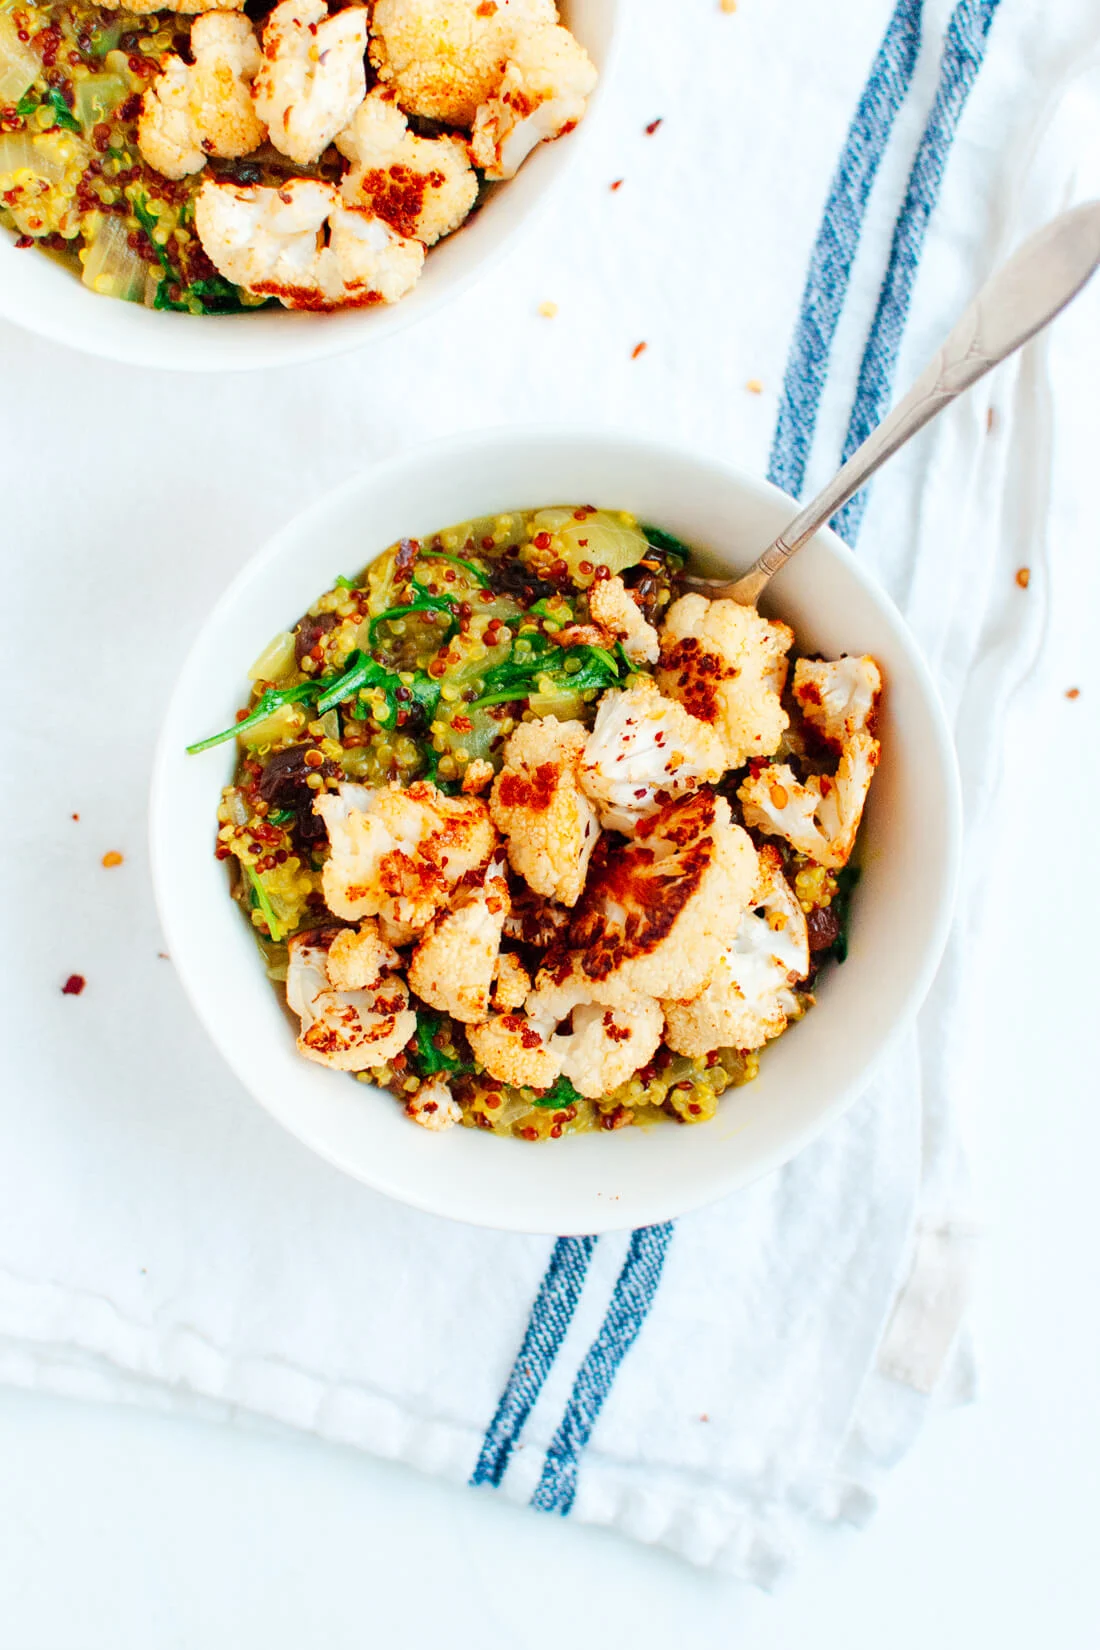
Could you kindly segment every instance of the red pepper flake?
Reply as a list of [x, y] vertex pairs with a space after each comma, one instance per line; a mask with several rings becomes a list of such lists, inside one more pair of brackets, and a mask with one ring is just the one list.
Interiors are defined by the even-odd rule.
[[67, 978], [61, 989], [63, 994], [70, 995], [80, 995], [85, 988], [86, 982], [84, 975], [74, 973]]
[[71, 815], [73, 821], [79, 822], [80, 818], [80, 814], [76, 812]]
[[619, 177], [610, 184], [610, 190], [614, 192], [618, 191], [622, 186], [624, 179]]
[[1080, 689], [1075, 687], [1072, 688], [1066, 691], [1065, 696], [1068, 700], [1076, 700], [1080, 695]]
[[646, 135], [654, 135], [663, 122], [663, 117], [659, 117], [647, 124], [644, 130]]
[[648, 348], [647, 342], [641, 340], [634, 348], [632, 352], [632, 359], [638, 359], [644, 351]]
[[542, 531], [535, 535], [533, 542], [534, 547], [540, 550], [545, 550], [550, 548], [552, 540], [549, 533]]
[[28, 235], [20, 235], [15, 242], [16, 249], [28, 249], [34, 245], [34, 238]]

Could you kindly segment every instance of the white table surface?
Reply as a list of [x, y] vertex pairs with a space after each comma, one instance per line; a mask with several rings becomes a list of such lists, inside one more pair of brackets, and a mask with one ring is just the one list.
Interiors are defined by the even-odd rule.
[[736, 1644], [740, 1650], [887, 1646], [892, 1650], [1036, 1646], [1094, 1650], [1100, 1639], [1095, 1563], [1100, 1442], [1100, 1196], [1100, 1088], [1095, 1075], [1093, 964], [1100, 913], [1093, 824], [1100, 815], [1100, 771], [1095, 759], [1100, 666], [1088, 619], [1100, 609], [1100, 573], [1057, 594], [1046, 666], [1017, 708], [1011, 725], [1004, 805], [1015, 818], [991, 875], [1011, 896], [998, 905], [989, 955], [995, 1000], [983, 1093], [975, 1097], [976, 1172], [984, 1234], [973, 1317], [984, 1377], [978, 1404], [937, 1417], [883, 1487], [879, 1512], [868, 1528], [815, 1538], [794, 1577], [774, 1597], [688, 1567], [673, 1558], [310, 1441], [0, 1391], [0, 1650], [236, 1650], [448, 1645], [448, 1650], [616, 1650]]

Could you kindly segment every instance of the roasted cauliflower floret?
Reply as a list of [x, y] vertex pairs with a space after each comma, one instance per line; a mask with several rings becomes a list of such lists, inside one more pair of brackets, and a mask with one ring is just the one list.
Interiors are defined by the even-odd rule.
[[597, 70], [585, 51], [566, 28], [555, 25], [525, 31], [517, 37], [498, 91], [477, 109], [470, 148], [476, 163], [490, 180], [511, 179], [536, 145], [572, 130], [584, 115], [587, 100], [597, 81]]
[[540, 1029], [569, 1022], [568, 1030], [558, 1030], [549, 1038], [549, 1048], [561, 1058], [561, 1070], [583, 1096], [594, 1099], [612, 1090], [650, 1060], [662, 1038], [663, 1014], [656, 1000], [637, 994], [627, 1003], [616, 1004], [616, 991], [605, 982], [587, 979], [574, 957], [556, 966], [543, 969], [527, 999], [526, 1010], [530, 1023]]
[[404, 237], [418, 240], [429, 246], [456, 230], [475, 204], [479, 185], [464, 143], [450, 134], [428, 139], [409, 132], [406, 116], [386, 93], [376, 87], [359, 106], [349, 124], [335, 139], [337, 149], [353, 164], [340, 189], [348, 204], [366, 207]]
[[437, 1132], [450, 1128], [461, 1121], [462, 1112], [444, 1078], [438, 1075], [421, 1084], [405, 1105], [406, 1115], [426, 1129]]
[[810, 963], [806, 918], [794, 893], [783, 874], [779, 850], [767, 846], [759, 852], [759, 874], [750, 909], [744, 913], [732, 944], [722, 955], [706, 988], [690, 1002], [664, 1001], [665, 1040], [673, 1051], [690, 1056], [704, 1055], [718, 1048], [756, 1049], [785, 1030], [789, 1016], [798, 1010], [792, 987], [808, 975]]
[[263, 29], [263, 61], [252, 86], [256, 112], [267, 127], [273, 147], [302, 166], [314, 162], [347, 124], [366, 93], [365, 62], [369, 14], [364, 6], [350, 6], [329, 16], [325, 0], [283, 0], [270, 14]]
[[416, 1014], [410, 1009], [407, 987], [398, 975], [384, 971], [358, 989], [337, 991], [328, 971], [328, 953], [335, 936], [331, 930], [293, 936], [288, 943], [287, 1004], [301, 1019], [301, 1033], [296, 1044], [303, 1056], [342, 1071], [360, 1071], [385, 1064], [403, 1049], [416, 1030]]
[[328, 950], [327, 971], [330, 982], [338, 990], [357, 990], [373, 983], [383, 971], [400, 968], [401, 960], [397, 952], [381, 936], [377, 921], [367, 918], [356, 928], [345, 928], [336, 933]]
[[239, 13], [211, 12], [193, 22], [190, 40], [193, 61], [189, 66], [173, 53], [163, 57], [161, 73], [144, 94], [138, 125], [138, 145], [145, 160], [165, 177], [177, 180], [202, 168], [208, 155], [239, 158], [261, 145], [266, 131], [252, 104], [251, 84], [263, 58], [249, 18]]
[[459, 902], [436, 917], [414, 951], [408, 970], [409, 985], [424, 1002], [464, 1023], [482, 1021], [488, 1015], [491, 983], [497, 971], [504, 922], [511, 906], [502, 863], [493, 861], [482, 885], [471, 888], [465, 883], [458, 892]]
[[464, 794], [478, 794], [490, 786], [495, 776], [493, 765], [487, 760], [476, 758], [468, 763], [462, 778], [462, 790]]
[[579, 767], [587, 736], [581, 722], [560, 722], [550, 716], [518, 726], [506, 744], [504, 767], [494, 783], [490, 804], [493, 820], [507, 839], [508, 858], [513, 868], [537, 894], [573, 907], [580, 895], [591, 855], [599, 833], [595, 809], [579, 785]]
[[875, 712], [882, 689], [881, 674], [875, 661], [867, 655], [831, 661], [797, 660], [793, 675], [793, 694], [807, 720], [838, 750], [857, 733], [873, 733]]
[[532, 987], [531, 978], [515, 953], [502, 952], [498, 958], [496, 981], [493, 999], [493, 1007], [500, 1012], [514, 1011], [522, 1007]]
[[698, 721], [676, 701], [664, 697], [650, 678], [641, 678], [629, 689], [608, 691], [601, 700], [594, 727], [586, 742], [579, 778], [585, 793], [598, 805], [601, 826], [631, 835], [640, 819], [656, 813], [664, 804], [721, 778], [726, 766], [723, 743], [713, 729]]
[[427, 0], [375, 0], [371, 24], [370, 58], [381, 82], [393, 91], [398, 102], [408, 113], [468, 129], [473, 123], [479, 107], [498, 91], [519, 35], [533, 28], [557, 23], [557, 11], [552, 0]]
[[669, 804], [638, 826], [635, 839], [624, 848], [598, 854], [570, 926], [568, 939], [581, 973], [597, 985], [607, 1005], [632, 1007], [640, 996], [690, 999], [703, 988], [724, 949], [731, 943], [755, 885], [757, 854], [747, 833], [732, 823], [728, 802], [705, 789], [684, 801]]
[[659, 655], [659, 633], [646, 619], [618, 575], [592, 583], [589, 593], [589, 611], [594, 622], [615, 637], [622, 638], [624, 652], [633, 663], [656, 663]]
[[346, 207], [334, 186], [307, 178], [293, 179], [280, 188], [219, 183], [207, 178], [196, 198], [195, 224], [203, 249], [223, 277], [255, 294], [277, 297], [286, 308], [318, 310], [396, 302], [416, 283], [424, 260], [424, 248], [418, 241], [406, 240], [365, 210]]
[[766, 764], [745, 778], [738, 791], [746, 824], [772, 835], [779, 836], [820, 865], [833, 870], [843, 866], [850, 857], [862, 817], [863, 808], [879, 757], [879, 742], [867, 733], [858, 733], [845, 743], [835, 775], [811, 775], [803, 786], [787, 764]]
[[403, 790], [396, 785], [376, 789], [348, 784], [319, 795], [313, 809], [326, 823], [331, 850], [321, 875], [325, 901], [334, 914], [352, 920], [380, 914], [386, 924], [402, 925], [397, 932], [422, 930], [450, 900], [459, 883], [485, 867], [499, 842], [485, 803], [477, 798], [449, 797], [424, 781]]
[[491, 1016], [481, 1024], [467, 1026], [467, 1037], [476, 1060], [497, 1081], [519, 1087], [546, 1089], [551, 1087], [561, 1072], [561, 1057], [548, 1046], [548, 1039], [553, 1031], [553, 1022], [537, 1023], [521, 1012]]
[[753, 757], [769, 756], [776, 751], [789, 719], [780, 702], [787, 671], [786, 654], [794, 640], [792, 629], [781, 622], [765, 619], [753, 609], [726, 599], [711, 601], [700, 595], [689, 593], [669, 608], [661, 634], [662, 653], [656, 679], [663, 692], [679, 700], [692, 715], [716, 729], [726, 748], [727, 767], [736, 769]]
[[570, 1032], [554, 1034], [550, 1043], [551, 1050], [561, 1058], [561, 1071], [583, 1097], [595, 1099], [617, 1087], [650, 1060], [661, 1042], [664, 1021], [661, 1009], [655, 1002], [640, 997], [634, 1006], [614, 1009], [591, 1003], [574, 1008]]

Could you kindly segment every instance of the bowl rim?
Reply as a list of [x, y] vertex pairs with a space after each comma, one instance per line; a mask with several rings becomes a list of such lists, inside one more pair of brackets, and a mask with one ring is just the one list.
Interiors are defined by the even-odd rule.
[[[488, 240], [482, 256], [410, 307], [405, 301], [358, 310], [338, 310], [319, 315], [281, 310], [276, 318], [287, 323], [280, 334], [244, 331], [261, 316], [194, 317], [159, 311], [159, 330], [146, 329], [129, 311], [138, 310], [148, 318], [144, 307], [109, 299], [113, 313], [124, 312], [117, 326], [88, 325], [97, 311], [82, 307], [70, 314], [47, 304], [32, 318], [13, 297], [0, 265], [0, 319], [22, 331], [97, 359], [137, 368], [187, 373], [240, 373], [307, 364], [365, 350], [427, 320], [464, 293], [502, 261], [534, 227], [569, 179], [605, 116], [608, 83], [615, 72], [622, 47], [625, 0], [601, 0], [607, 9], [606, 42], [602, 51], [597, 85], [589, 97], [584, 117], [565, 142], [538, 146], [554, 156], [540, 187], [513, 223]], [[225, 355], [218, 358], [213, 339], [197, 351], [184, 327], [203, 319], [232, 331], [235, 342]], [[1, 230], [4, 239], [14, 241], [14, 232]]]
[[166, 704], [151, 771], [149, 811], [150, 866], [157, 912], [184, 992], [204, 1030], [248, 1094], [278, 1123], [323, 1160], [375, 1191], [422, 1212], [490, 1229], [542, 1234], [577, 1235], [635, 1228], [677, 1218], [757, 1181], [794, 1158], [850, 1108], [868, 1086], [919, 1010], [939, 968], [954, 916], [962, 853], [963, 802], [957, 755], [935, 679], [913, 634], [888, 592], [829, 527], [819, 533], [849, 575], [886, 614], [902, 642], [928, 717], [943, 786], [945, 851], [939, 873], [938, 907], [901, 1007], [858, 1073], [838, 1086], [828, 1103], [742, 1170], [731, 1169], [720, 1192], [702, 1186], [696, 1196], [635, 1195], [627, 1219], [615, 1215], [558, 1225], [499, 1216], [454, 1187], [445, 1201], [388, 1177], [385, 1164], [354, 1166], [305, 1127], [290, 1122], [259, 1093], [238, 1040], [223, 1036], [208, 1020], [182, 945], [168, 886], [167, 823], [173, 770], [181, 756], [170, 736], [178, 708], [187, 698], [191, 674], [209, 631], [237, 606], [241, 591], [286, 553], [284, 545], [310, 523], [369, 485], [379, 488], [396, 475], [483, 449], [497, 450], [511, 441], [614, 447], [654, 464], [684, 462], [797, 514], [798, 504], [773, 483], [689, 445], [621, 431], [556, 423], [490, 426], [407, 446], [315, 496], [281, 526], [240, 568], [195, 633]]

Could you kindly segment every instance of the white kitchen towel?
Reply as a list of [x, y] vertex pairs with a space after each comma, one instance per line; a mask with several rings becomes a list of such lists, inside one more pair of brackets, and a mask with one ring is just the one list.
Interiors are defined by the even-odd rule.
[[[980, 962], [980, 904], [1004, 703], [1037, 651], [1049, 574], [1046, 455], [1056, 414], [1043, 340], [915, 442], [840, 525], [906, 610], [937, 672], [963, 757], [969, 861], [959, 919], [931, 1001], [867, 1096], [784, 1172], [676, 1224], [597, 1240], [514, 1237], [460, 1228], [386, 1202], [316, 1161], [242, 1094], [192, 1019], [158, 935], [145, 862], [144, 813], [151, 746], [173, 675], [204, 613], [238, 566], [289, 513], [356, 468], [416, 438], [503, 420], [592, 421], [677, 438], [807, 492], [918, 370], [994, 262], [1042, 220], [1097, 187], [1081, 167], [1100, 153], [1095, 0], [904, 0], [825, 8], [816, 0], [743, 0], [732, 14], [713, 0], [623, 0], [625, 43], [586, 157], [530, 239], [450, 310], [360, 356], [246, 378], [175, 376], [110, 367], [4, 330], [5, 780], [4, 907], [9, 930], [0, 1129], [0, 1378], [32, 1388], [234, 1419], [265, 1417], [624, 1533], [769, 1584], [787, 1563], [811, 1520], [865, 1517], [878, 1473], [909, 1441], [931, 1403], [966, 1397], [973, 1381], [963, 1322], [971, 1242], [958, 1100], [981, 1080], [970, 980]], [[82, 996], [61, 993], [70, 972], [87, 977]]]

